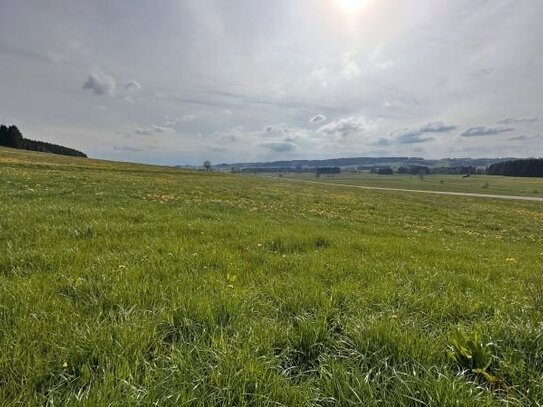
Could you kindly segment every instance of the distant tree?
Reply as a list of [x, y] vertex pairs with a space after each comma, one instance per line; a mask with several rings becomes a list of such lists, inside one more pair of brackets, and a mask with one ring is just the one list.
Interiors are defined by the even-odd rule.
[[516, 176], [523, 177], [543, 177], [543, 159], [521, 159], [519, 160], [515, 160], [497, 163], [490, 165], [487, 169], [487, 174], [492, 175]]
[[318, 177], [322, 174], [340, 174], [341, 172], [341, 168], [339, 167], [317, 167], [316, 170], [316, 177]]
[[77, 150], [50, 143], [32, 140], [24, 138], [22, 134], [17, 127], [13, 125], [8, 127], [4, 125], [0, 125], [0, 145], [3, 146], [14, 148], [51, 153], [65, 155], [82, 157], [86, 157], [85, 154]]
[[424, 180], [424, 178], [427, 173], [425, 170], [421, 169], [419, 169], [418, 174], [419, 179], [422, 181]]
[[393, 171], [391, 167], [382, 167], [377, 170], [377, 174], [382, 175], [393, 175]]
[[8, 146], [8, 127], [4, 125], [0, 125], [0, 145], [3, 146]]
[[13, 125], [8, 127], [4, 126], [1, 126], [1, 130], [2, 135], [0, 137], [1, 142], [2, 140], [2, 145], [9, 147], [16, 148], [23, 148], [23, 137], [21, 133], [17, 127]]
[[211, 162], [209, 160], [205, 160], [203, 164], [204, 168], [208, 171], [210, 171], [211, 167]]
[[410, 174], [415, 175], [419, 175], [420, 177], [421, 172], [425, 174], [423, 175], [429, 174], [430, 171], [428, 167], [427, 166], [413, 165], [411, 166], [409, 166], [408, 170]]

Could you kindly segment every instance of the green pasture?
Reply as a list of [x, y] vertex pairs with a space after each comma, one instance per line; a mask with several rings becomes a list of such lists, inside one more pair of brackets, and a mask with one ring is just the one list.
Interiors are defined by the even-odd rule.
[[[538, 197], [543, 197], [543, 178], [515, 177], [480, 175], [472, 175], [466, 178], [461, 175], [446, 175], [434, 174], [424, 175], [422, 179], [417, 175], [400, 174], [388, 175], [381, 175], [364, 172], [358, 173], [344, 172], [336, 175], [322, 175], [317, 179], [315, 174], [303, 173], [289, 173], [281, 174], [283, 177], [315, 181], [375, 187], [394, 188], [419, 190], [461, 192], [487, 194], [533, 196]], [[269, 176], [278, 177], [277, 173]]]
[[[543, 203], [341, 188], [319, 184], [305, 184], [268, 179], [63, 157], [0, 148], [0, 406], [80, 405], [236, 406], [539, 406], [543, 401]], [[478, 176], [465, 180], [448, 177], [433, 178], [364, 176], [359, 180], [381, 186], [468, 190], [489, 183], [486, 193], [542, 194], [541, 183]], [[341, 182], [356, 182], [342, 174]]]

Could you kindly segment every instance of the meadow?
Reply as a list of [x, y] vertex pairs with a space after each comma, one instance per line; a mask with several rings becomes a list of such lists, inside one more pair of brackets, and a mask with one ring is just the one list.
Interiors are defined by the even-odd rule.
[[365, 186], [432, 191], [460, 192], [499, 195], [511, 195], [543, 197], [543, 179], [539, 178], [480, 175], [472, 175], [466, 179], [459, 175], [449, 175], [433, 174], [425, 175], [422, 180], [418, 175], [399, 174], [389, 175], [381, 175], [364, 172], [355, 173], [349, 172], [334, 175], [322, 175], [317, 179], [314, 174], [304, 173], [295, 173], [281, 174], [285, 177], [304, 180]]
[[0, 148], [0, 406], [64, 405], [311, 406], [456, 406], [543, 405], [543, 207], [542, 203], [364, 190], [294, 182], [48, 155]]

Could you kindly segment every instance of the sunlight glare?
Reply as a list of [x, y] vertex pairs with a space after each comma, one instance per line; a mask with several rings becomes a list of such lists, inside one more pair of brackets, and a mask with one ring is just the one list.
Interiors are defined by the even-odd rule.
[[351, 14], [355, 14], [360, 12], [367, 6], [370, 1], [371, 0], [335, 0], [339, 7], [346, 13]]

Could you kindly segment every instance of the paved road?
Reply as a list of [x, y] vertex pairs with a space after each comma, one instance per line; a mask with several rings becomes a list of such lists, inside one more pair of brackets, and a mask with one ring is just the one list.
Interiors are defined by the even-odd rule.
[[520, 196], [508, 195], [499, 195], [487, 194], [471, 193], [457, 192], [437, 191], [417, 190], [396, 188], [376, 187], [364, 186], [349, 184], [303, 180], [283, 177], [282, 179], [290, 181], [323, 185], [339, 186], [373, 190], [394, 191], [417, 193], [460, 196], [485, 198], [513, 200], [532, 201], [543, 202], [543, 197]]

